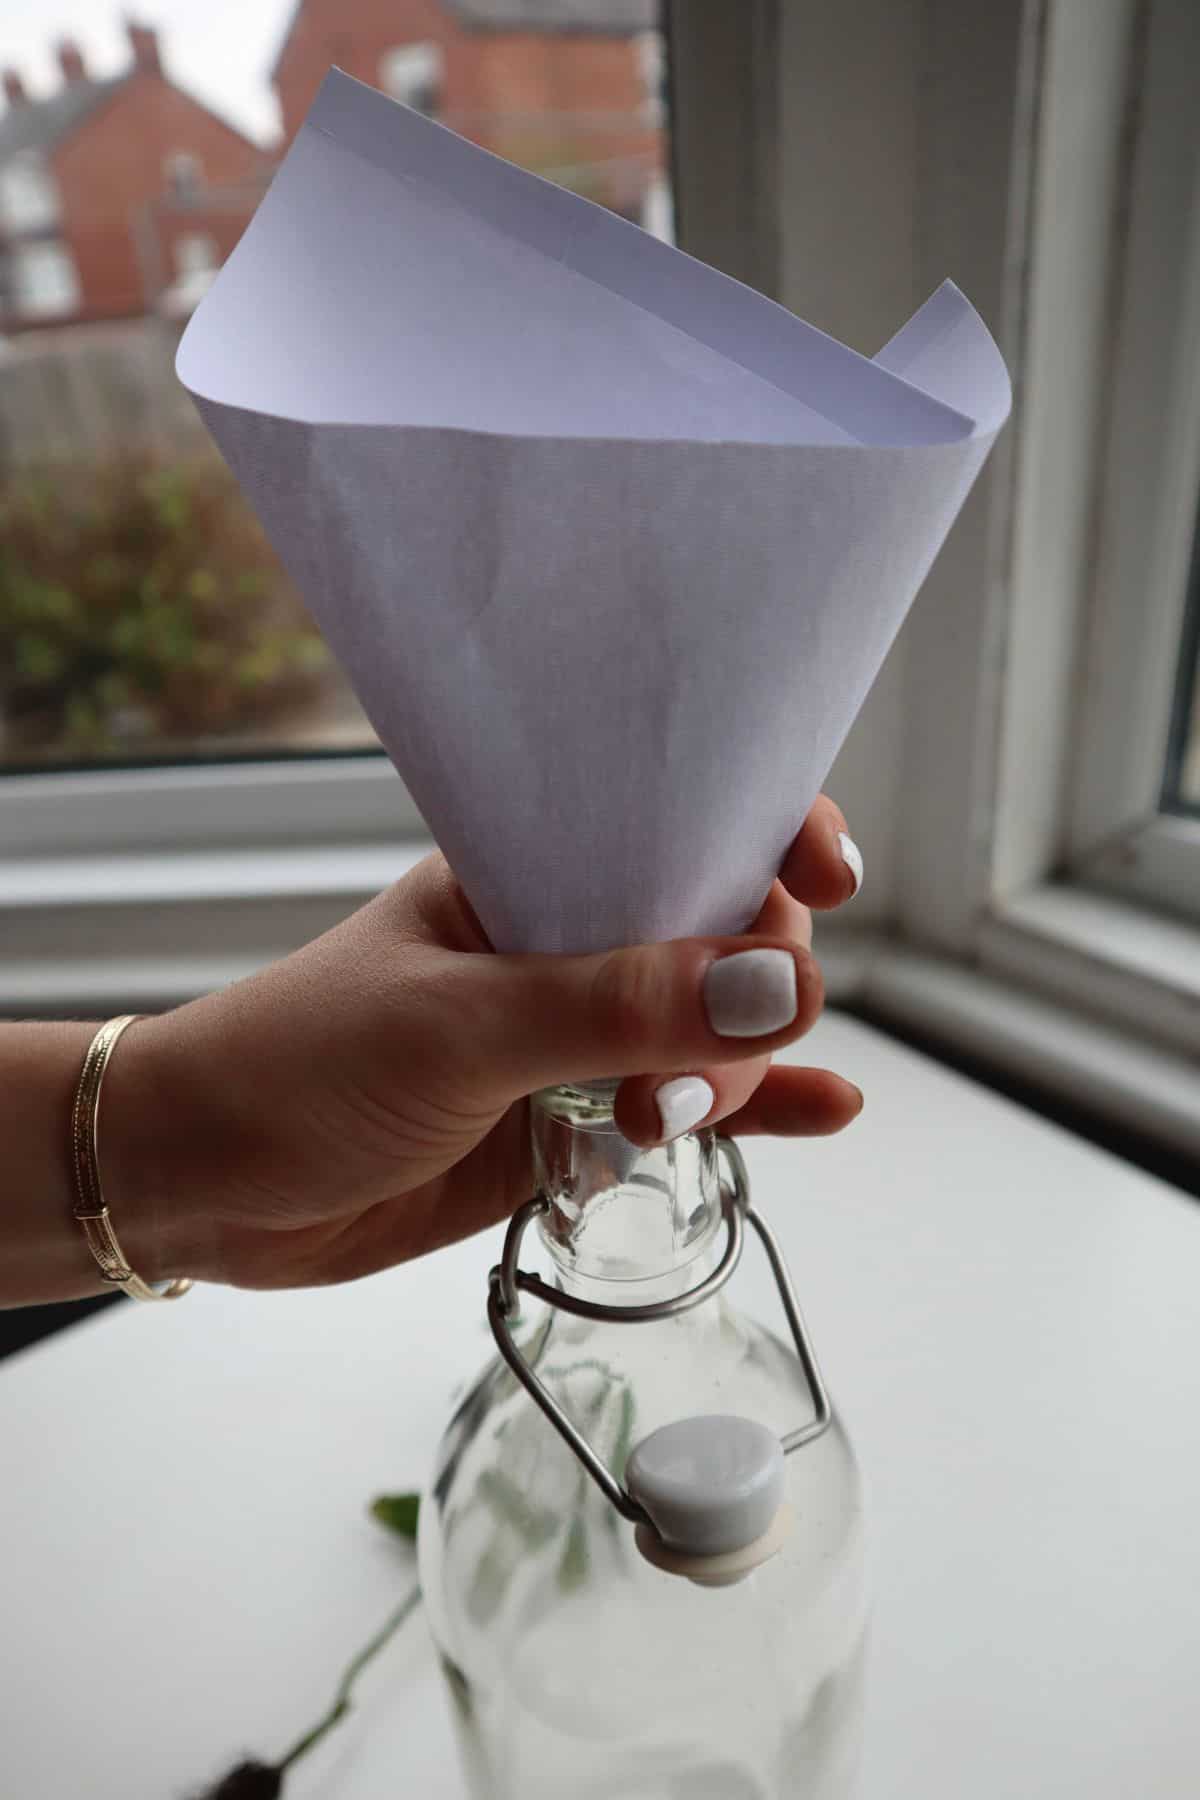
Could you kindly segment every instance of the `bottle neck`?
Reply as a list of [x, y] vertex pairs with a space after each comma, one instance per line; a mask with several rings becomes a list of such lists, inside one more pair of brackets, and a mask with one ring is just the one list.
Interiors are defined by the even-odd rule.
[[624, 1137], [614, 1123], [613, 1102], [618, 1084], [614, 1081], [548, 1088], [533, 1096], [531, 1107], [534, 1171], [537, 1191], [551, 1203], [540, 1229], [564, 1288], [617, 1306], [671, 1297], [701, 1280], [720, 1255], [720, 1184], [712, 1133], [687, 1134], [666, 1145], [644, 1150]]

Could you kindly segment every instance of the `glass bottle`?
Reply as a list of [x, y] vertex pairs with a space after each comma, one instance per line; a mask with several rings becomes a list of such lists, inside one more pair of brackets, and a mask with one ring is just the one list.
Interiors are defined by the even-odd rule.
[[[852, 1449], [839, 1419], [812, 1424], [819, 1403], [791, 1345], [733, 1310], [724, 1289], [688, 1310], [640, 1322], [587, 1319], [525, 1297], [509, 1319], [517, 1352], [620, 1483], [633, 1448], [659, 1427], [698, 1415], [741, 1415], [783, 1437], [806, 1425], [821, 1434], [787, 1455], [782, 1468], [792, 1523], [778, 1552], [731, 1585], [707, 1586], [654, 1566], [638, 1549], [638, 1536], [499, 1357], [464, 1398], [444, 1437], [420, 1522], [420, 1570], [428, 1614], [448, 1683], [469, 1789], [476, 1800], [842, 1800], [853, 1792], [859, 1740], [866, 1617], [860, 1482]], [[625, 1140], [613, 1123], [615, 1083], [547, 1089], [531, 1101], [540, 1231], [561, 1296], [622, 1309], [673, 1300], [712, 1276], [732, 1244], [729, 1198], [713, 1133], [691, 1134], [648, 1152]]]

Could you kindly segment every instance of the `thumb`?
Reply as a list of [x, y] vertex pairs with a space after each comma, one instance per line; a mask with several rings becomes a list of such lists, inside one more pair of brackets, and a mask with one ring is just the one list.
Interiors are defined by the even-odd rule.
[[554, 1082], [675, 1071], [762, 1056], [800, 1037], [818, 1017], [824, 993], [819, 970], [808, 948], [785, 937], [756, 936], [686, 939], [584, 955], [479, 955], [462, 958], [461, 981], [451, 984], [471, 1023], [465, 1049], [480, 1091], [506, 1102]]

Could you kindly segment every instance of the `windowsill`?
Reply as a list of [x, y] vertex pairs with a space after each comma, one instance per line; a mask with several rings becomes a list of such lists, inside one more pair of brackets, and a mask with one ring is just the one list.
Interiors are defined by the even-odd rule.
[[1105, 890], [1149, 906], [1159, 904], [1177, 916], [1200, 924], [1200, 818], [1159, 812], [1133, 830], [1116, 834], [1084, 862], [1084, 878]]
[[41, 1012], [99, 1012], [130, 1007], [150, 1011], [175, 1005], [255, 971], [324, 932], [406, 872], [432, 848], [428, 838], [283, 847], [134, 851], [92, 855], [17, 857], [0, 862], [0, 1011], [33, 1016]]
[[135, 852], [79, 856], [18, 858], [4, 865], [0, 915], [28, 908], [70, 908], [100, 904], [136, 907], [181, 902], [325, 897], [350, 902], [378, 891], [407, 872], [432, 846], [427, 840], [277, 847]]
[[[1200, 1044], [1200, 937], [1188, 927], [1098, 894], [1063, 886], [1038, 889], [1009, 903], [985, 923], [979, 936], [980, 964], [974, 968], [854, 926], [852, 916], [818, 922], [817, 943], [829, 999], [907, 1029], [916, 1029], [1189, 1154], [1200, 1154], [1200, 1091], [1195, 1060]], [[383, 842], [11, 859], [4, 865], [0, 907], [0, 1010], [19, 1015], [160, 1009], [240, 979], [329, 928], [415, 864], [432, 847], [427, 837]]]
[[1081, 1008], [1065, 1005], [987, 973], [892, 943], [881, 942], [865, 963], [859, 982], [844, 995], [831, 985], [831, 997], [851, 1003], [861, 1016], [906, 1032], [915, 1032], [977, 1061], [979, 1065], [1070, 1105], [1134, 1136], [1190, 1158], [1200, 1158], [1200, 1090], [1195, 1061], [1135, 1036], [1129, 1028], [1099, 1022]]
[[834, 962], [835, 973], [844, 964], [846, 981], [830, 981], [830, 991], [870, 1017], [922, 1032], [1008, 1076], [1089, 1111], [1114, 1125], [1188, 1156], [1200, 1156], [1200, 1091], [1196, 1063], [1200, 1048], [1200, 935], [1193, 928], [1082, 888], [1054, 885], [1033, 890], [999, 907], [978, 929], [976, 967], [888, 939]]
[[981, 927], [980, 946], [983, 967], [1087, 1013], [1110, 1021], [1131, 1034], [1193, 1057], [1200, 1051], [1200, 930], [1096, 891], [1063, 884], [1043, 886], [1006, 903]]

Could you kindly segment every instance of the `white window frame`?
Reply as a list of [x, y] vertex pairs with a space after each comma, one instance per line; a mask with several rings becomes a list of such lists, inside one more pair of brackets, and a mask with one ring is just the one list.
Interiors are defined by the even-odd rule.
[[1200, 821], [1159, 810], [1200, 484], [1200, 129], [1193, 87], [1200, 56], [1200, 15], [1183, 0], [1157, 0], [1142, 12], [1120, 0], [1060, 0], [1047, 11], [1024, 304], [1023, 373], [1027, 398], [1015, 421], [1014, 472], [1007, 497], [1010, 561], [1003, 634], [991, 649], [1000, 661], [999, 727], [989, 794], [975, 823], [991, 854], [972, 941], [979, 964], [1190, 1056], [1200, 1047]]
[[[33, 237], [15, 242], [9, 251], [12, 287], [11, 303], [14, 314], [24, 320], [51, 320], [72, 314], [79, 307], [81, 292], [78, 271], [73, 254], [66, 243], [56, 237]], [[48, 289], [44, 282], [41, 293], [34, 291], [28, 277], [29, 267], [41, 263], [43, 275], [49, 263], [53, 268], [53, 280]]]
[[1200, 15], [1194, 7], [1156, 7], [1146, 48], [1138, 150], [1132, 178], [1113, 371], [1113, 403], [1095, 559], [1094, 608], [1089, 620], [1078, 733], [1079, 748], [1068, 822], [1068, 865], [1081, 879], [1200, 920], [1200, 820], [1160, 811], [1160, 796], [1177, 686], [1178, 660], [1200, 494], [1200, 110], [1196, 85], [1200, 62]]
[[6, 776], [0, 782], [0, 1012], [149, 1010], [183, 1001], [260, 967], [324, 931], [400, 875], [429, 847], [426, 829], [409, 795], [382, 753], [336, 758]]
[[[1200, 1147], [1200, 932], [1177, 917], [1190, 909], [1195, 822], [1156, 813], [1196, 484], [1182, 361], [1197, 366], [1184, 327], [1191, 262], [1167, 295], [1121, 279], [1141, 232], [1167, 229], [1187, 183], [1162, 165], [1186, 156], [1180, 82], [1194, 78], [1198, 16], [1188, 0], [995, 0], [985, 9], [939, 0], [901, 9], [873, 0], [851, 10], [762, 0], [710, 19], [704, 46], [682, 0], [671, 8], [681, 242], [869, 354], [947, 274], [960, 282], [995, 331], [1014, 374], [1015, 415], [946, 544], [829, 783], [867, 847], [867, 889], [853, 907], [818, 926], [829, 994], [988, 1061], [1177, 1146]], [[1136, 849], [1136, 870], [1112, 873], [1079, 825], [1086, 783], [1097, 778], [1077, 722], [1080, 705], [1102, 735], [1116, 725], [1079, 650], [1107, 607], [1130, 621], [1096, 527], [1114, 528], [1104, 484], [1119, 479], [1107, 451], [1137, 390], [1137, 333], [1157, 328], [1158, 384], [1175, 402], [1154, 454], [1179, 484], [1157, 550], [1158, 631], [1140, 646], [1159, 712], [1132, 720], [1150, 742], [1121, 818], [1137, 835], [1110, 843], [1116, 857]], [[847, 136], [843, 121], [856, 108], [876, 129]], [[1148, 507], [1138, 523], [1144, 557], [1154, 522]], [[1153, 187], [1159, 218], [1137, 206], [1146, 185]]]
[[382, 752], [332, 756], [89, 771], [6, 773], [0, 781], [0, 890], [8, 858], [78, 858], [115, 852], [147, 856], [160, 849], [164, 854], [288, 846], [300, 843], [333, 844], [411, 835], [423, 829], [414, 804]]
[[216, 240], [210, 232], [200, 231], [191, 231], [178, 235], [172, 247], [173, 258], [177, 280], [185, 281], [201, 276], [215, 274], [220, 264], [219, 248]]
[[178, 201], [194, 200], [201, 192], [204, 182], [203, 160], [193, 151], [175, 150], [167, 153], [163, 161], [163, 173], [170, 197]]
[[660, 30], [649, 30], [635, 34], [633, 48], [639, 81], [642, 88], [641, 114], [646, 123], [656, 127], [664, 124], [666, 111], [663, 96], [663, 86], [666, 73], [666, 42]]
[[394, 99], [411, 106], [421, 97], [430, 96], [430, 106], [417, 109], [436, 117], [441, 105], [445, 83], [445, 55], [442, 46], [430, 39], [388, 47], [379, 58], [379, 85]]
[[[1016, 379], [1017, 406], [1005, 440], [937, 566], [908, 633], [907, 748], [901, 781], [913, 828], [904, 837], [895, 917], [902, 937], [1053, 1008], [1058, 1031], [1064, 1006], [1079, 1028], [1081, 1068], [1097, 1033], [1120, 1032], [1133, 1087], [1138, 1049], [1151, 1056], [1144, 1110], [1150, 1119], [1161, 1053], [1193, 1059], [1200, 1050], [1200, 931], [1167, 913], [1194, 914], [1197, 823], [1157, 812], [1197, 490], [1197, 391], [1179, 360], [1191, 353], [1197, 238], [1182, 233], [1181, 277], [1151, 290], [1144, 279], [1144, 240], [1178, 217], [1185, 181], [1178, 164], [1195, 154], [1194, 117], [1181, 102], [1180, 79], [1195, 68], [1200, 20], [1186, 0], [1046, 0], [1026, 23], [1012, 111], [1015, 130], [1008, 196], [1009, 245], [991, 297]], [[1130, 433], [1149, 470], [1153, 505], [1118, 504]], [[982, 596], [967, 631], [954, 613], [965, 580]], [[1132, 600], [1141, 590], [1154, 597], [1153, 630]], [[956, 709], [948, 723], [933, 708], [949, 694]], [[957, 243], [947, 242], [941, 257], [949, 269]], [[1119, 688], [1136, 679], [1135, 705]]]
[[17, 152], [0, 170], [0, 227], [15, 236], [28, 232], [43, 231], [57, 226], [60, 215], [60, 199], [54, 175], [43, 157], [36, 150]]

